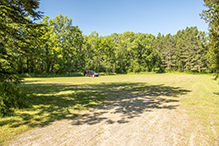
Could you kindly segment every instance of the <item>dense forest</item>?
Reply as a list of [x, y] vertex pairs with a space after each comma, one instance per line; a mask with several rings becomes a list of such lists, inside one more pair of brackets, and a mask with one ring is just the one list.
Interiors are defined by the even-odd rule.
[[141, 33], [136, 33], [127, 31], [121, 34], [114, 33], [108, 36], [99, 36], [98, 32], [93, 32], [88, 36], [82, 34], [82, 30], [80, 30], [78, 26], [73, 26], [71, 18], [59, 14], [56, 18], [51, 19], [46, 15], [40, 23], [41, 24], [45, 25], [46, 29], [45, 33], [41, 37], [41, 43], [32, 42], [37, 55], [25, 56], [21, 54], [17, 57], [17, 63], [16, 70], [20, 73], [51, 74], [64, 74], [74, 72], [82, 72], [85, 70], [94, 70], [98, 72], [113, 72], [118, 73], [141, 72], [155, 72], [176, 71], [185, 72], [183, 71], [200, 72], [205, 72], [207, 73], [215, 71], [211, 67], [211, 65], [208, 60], [208, 36], [205, 32], [199, 31], [197, 27], [188, 27], [179, 31], [174, 35], [169, 34], [165, 35], [159, 34], [155, 36], [151, 34]]
[[[219, 7], [218, 0], [204, 0], [205, 5], [208, 9], [202, 12], [201, 16], [209, 25], [209, 34], [199, 31], [197, 27], [187, 27], [179, 31], [174, 35], [170, 34], [164, 35], [160, 33], [156, 36], [144, 33], [125, 32], [121, 34], [114, 33], [108, 36], [101, 36], [96, 32], [92, 32], [89, 36], [83, 35], [82, 31], [79, 27], [72, 24], [72, 19], [61, 14], [52, 19], [46, 16], [43, 19], [42, 12], [38, 11], [40, 0], [0, 0], [0, 80], [0, 116], [3, 116], [14, 108], [19, 108], [27, 106], [25, 97], [19, 89], [18, 85], [22, 79], [17, 75], [26, 73], [40, 75], [59, 74], [65, 74], [77, 72], [82, 72], [85, 70], [93, 70], [97, 72], [129, 73], [132, 72], [155, 72], [160, 73], [172, 71], [185, 72], [211, 73], [212, 72], [219, 73], [219, 39], [218, 11]], [[35, 20], [42, 20], [37, 24]]]

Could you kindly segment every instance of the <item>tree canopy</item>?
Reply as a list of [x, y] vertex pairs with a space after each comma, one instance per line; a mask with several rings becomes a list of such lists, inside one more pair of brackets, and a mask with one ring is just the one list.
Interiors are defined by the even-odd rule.
[[128, 31], [121, 34], [114, 33], [108, 36], [102, 37], [97, 32], [93, 32], [88, 36], [82, 34], [82, 32], [78, 26], [73, 26], [71, 19], [60, 14], [55, 18], [51, 19], [46, 15], [40, 23], [46, 25], [48, 31], [41, 37], [48, 41], [45, 43], [39, 44], [39, 52], [41, 55], [37, 59], [32, 59], [29, 57], [19, 60], [20, 67], [16, 69], [21, 73], [25, 72], [39, 74], [64, 74], [74, 72], [82, 72], [85, 70], [94, 70], [98, 72], [109, 72], [109, 71], [118, 73], [139, 72], [162, 72], [166, 71], [195, 72], [212, 72], [207, 55], [208, 49], [207, 44], [208, 37], [206, 33], [199, 31], [197, 27], [188, 27], [178, 31], [176, 35], [169, 34], [165, 35], [159, 34], [155, 36], [151, 34], [141, 33], [136, 33]]

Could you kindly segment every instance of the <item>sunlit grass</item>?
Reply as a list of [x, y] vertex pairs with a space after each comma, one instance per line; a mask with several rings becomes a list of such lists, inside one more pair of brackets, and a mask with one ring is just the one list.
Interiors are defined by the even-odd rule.
[[[66, 119], [71, 119], [77, 116], [80, 111], [95, 108], [101, 108], [100, 104], [104, 102], [115, 102], [118, 98], [121, 102], [121, 97], [138, 95], [139, 97], [150, 96], [153, 101], [157, 104], [155, 107], [148, 104], [147, 106], [140, 107], [138, 102], [134, 103], [135, 107], [133, 110], [138, 113], [145, 112], [146, 107], [151, 109], [155, 108], [159, 109], [161, 103], [168, 102], [180, 102], [179, 106], [177, 106], [179, 110], [185, 110], [192, 120], [201, 124], [205, 134], [208, 139], [210, 144], [214, 145], [218, 141], [219, 121], [219, 86], [217, 82], [213, 80], [213, 77], [208, 75], [197, 75], [175, 74], [148, 74], [144, 75], [121, 75], [111, 76], [89, 77], [67, 77], [45, 78], [27, 78], [24, 83], [19, 86], [26, 92], [28, 101], [32, 106], [26, 109], [16, 110], [14, 115], [13, 115], [0, 119], [0, 145], [6, 145], [7, 140], [10, 140], [13, 136], [38, 126], [44, 126], [50, 124], [54, 121]], [[162, 107], [169, 109], [173, 109], [176, 107]], [[155, 101], [154, 97], [158, 97]]]

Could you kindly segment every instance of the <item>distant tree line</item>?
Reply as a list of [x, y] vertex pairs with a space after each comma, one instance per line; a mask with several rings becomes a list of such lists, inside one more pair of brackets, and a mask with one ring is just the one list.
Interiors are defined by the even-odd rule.
[[174, 71], [178, 71], [182, 72], [186, 71], [197, 72], [212, 72], [214, 71], [208, 59], [208, 37], [205, 32], [199, 31], [197, 27], [187, 27], [186, 29], [180, 30], [174, 35], [169, 34], [165, 35], [159, 34], [155, 36], [151, 34], [137, 33], [127, 31], [121, 34], [114, 33], [108, 36], [102, 37], [96, 32], [92, 32], [90, 36], [83, 35], [78, 26], [72, 26], [72, 19], [60, 14], [56, 18], [51, 19], [46, 15], [40, 23], [46, 26], [46, 30], [44, 34], [40, 39], [45, 40], [34, 45], [37, 55], [31, 55], [29, 56], [20, 54], [16, 61], [17, 65], [16, 70], [20, 73], [51, 74], [63, 74], [73, 72], [82, 72], [85, 70], [94, 70], [98, 72], [108, 72], [110, 71], [118, 73], [139, 72], [155, 72]]

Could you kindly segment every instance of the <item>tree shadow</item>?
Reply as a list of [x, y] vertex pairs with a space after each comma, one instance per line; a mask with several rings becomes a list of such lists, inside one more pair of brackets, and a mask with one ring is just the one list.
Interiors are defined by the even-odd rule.
[[215, 92], [213, 92], [214, 94], [219, 95], [219, 93]]
[[[73, 125], [86, 124], [96, 124], [104, 120], [105, 120], [105, 123], [110, 124], [116, 123], [116, 122], [121, 124], [129, 122], [132, 118], [139, 117], [142, 113], [147, 112], [151, 112], [155, 109], [167, 109], [171, 110], [177, 108], [179, 105], [179, 97], [191, 91], [187, 90], [183, 90], [178, 87], [172, 87], [163, 85], [165, 84], [155, 85], [148, 85], [144, 83], [113, 83], [109, 84], [102, 84], [98, 87], [100, 93], [104, 91], [107, 97], [101, 105], [94, 107], [100, 110], [90, 110], [89, 114], [79, 114], [78, 118], [72, 123]], [[108, 114], [117, 114], [118, 116], [115, 121], [109, 118]]]
[[[179, 97], [191, 91], [185, 90], [178, 87], [165, 86], [164, 84], [154, 85], [149, 85], [145, 83], [101, 83], [99, 84], [90, 84], [72, 85], [50, 84], [24, 84], [20, 87], [26, 90], [27, 96], [27, 100], [32, 107], [22, 110], [16, 112], [15, 116], [17, 116], [19, 120], [2, 120], [0, 124], [2, 126], [8, 124], [12, 127], [18, 127], [22, 125], [28, 125], [31, 127], [47, 125], [54, 121], [65, 119], [71, 119], [73, 125], [90, 124], [90, 125], [99, 123], [103, 121], [107, 124], [121, 123], [120, 124], [129, 122], [133, 118], [138, 117], [145, 112], [151, 112], [156, 109], [166, 109], [171, 110], [176, 108], [179, 104]], [[118, 117], [115, 119], [111, 119], [106, 115], [113, 114]]]

